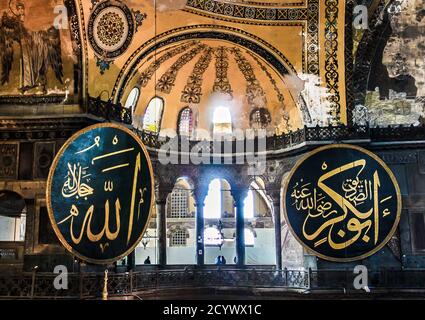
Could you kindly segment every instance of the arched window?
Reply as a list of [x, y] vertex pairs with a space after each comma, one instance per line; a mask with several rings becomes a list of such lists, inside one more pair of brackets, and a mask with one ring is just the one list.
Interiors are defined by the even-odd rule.
[[244, 234], [245, 246], [254, 246], [255, 244], [255, 236], [252, 230], [245, 228], [244, 230]]
[[186, 218], [188, 215], [188, 209], [189, 203], [188, 205], [189, 192], [186, 190], [180, 189], [172, 192], [171, 197], [171, 218]]
[[244, 219], [252, 219], [258, 216], [268, 216], [272, 209], [270, 202], [265, 192], [264, 187], [261, 182], [253, 181], [250, 185], [249, 190], [247, 196], [244, 201]]
[[144, 116], [143, 123], [143, 130], [155, 133], [159, 133], [164, 107], [164, 102], [161, 98], [157, 97], [154, 97], [149, 103]]
[[175, 187], [172, 192], [170, 196], [170, 218], [187, 218], [189, 211], [189, 198], [190, 196], [188, 183], [183, 179], [179, 179], [177, 182]]
[[254, 218], [254, 191], [251, 189], [250, 189], [246, 198], [245, 197], [244, 206], [244, 218], [246, 219], [250, 219]]
[[207, 246], [220, 246], [222, 245], [224, 241], [223, 236], [218, 229], [219, 228], [213, 227], [209, 227], [204, 230], [204, 244]]
[[232, 132], [232, 120], [229, 108], [221, 106], [219, 106], [214, 110], [213, 119], [213, 134], [231, 134]]
[[221, 182], [219, 179], [214, 179], [209, 186], [208, 194], [205, 200], [204, 213], [204, 218], [209, 219], [220, 219], [221, 217], [222, 205]]
[[251, 128], [256, 129], [264, 129], [268, 127], [271, 122], [271, 118], [270, 114], [268, 110], [264, 108], [256, 108], [251, 112], [250, 119], [250, 124]]
[[4, 241], [7, 242], [21, 242], [25, 240], [26, 220], [26, 207], [25, 202], [21, 196], [13, 192], [5, 191], [0, 193], [0, 242]]
[[193, 116], [193, 112], [190, 107], [186, 107], [180, 112], [178, 124], [178, 131], [179, 135], [191, 136], [193, 131], [193, 120], [194, 122]]
[[136, 106], [139, 98], [140, 92], [139, 88], [136, 87], [132, 89], [127, 99], [124, 107], [127, 109], [131, 110], [131, 114], [133, 115], [135, 111]]
[[173, 247], [182, 246], [186, 246], [187, 244], [187, 239], [189, 235], [188, 234], [187, 230], [177, 230], [171, 234], [170, 242], [170, 246]]

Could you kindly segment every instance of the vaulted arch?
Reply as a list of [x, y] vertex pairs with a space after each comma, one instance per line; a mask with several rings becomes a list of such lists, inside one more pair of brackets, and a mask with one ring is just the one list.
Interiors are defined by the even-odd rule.
[[[232, 101], [231, 108], [238, 112], [243, 109], [263, 108], [277, 114], [275, 118], [268, 117], [263, 111], [261, 115], [267, 123], [273, 121], [274, 128], [283, 132], [302, 127], [304, 119], [309, 119], [308, 109], [299, 106], [297, 97], [303, 82], [297, 75], [294, 67], [281, 52], [263, 40], [240, 29], [208, 25], [200, 25], [195, 28], [178, 28], [149, 40], [134, 52], [117, 79], [113, 93], [114, 100], [118, 102], [128, 93], [129, 86], [136, 83], [142, 86], [142, 95], [151, 95], [154, 91], [162, 93], [174, 105], [178, 98], [181, 102], [196, 105], [200, 111], [199, 128], [210, 131], [203, 117], [207, 114], [212, 118], [212, 113], [205, 105], [212, 104], [215, 99], [205, 94], [209, 92], [230, 95]], [[178, 133], [180, 110], [167, 112], [167, 117], [174, 117], [171, 123], [164, 123], [164, 129], [175, 129]], [[250, 127], [249, 110], [245, 120], [237, 124], [243, 125], [242, 129]], [[213, 88], [210, 88], [211, 75], [216, 78]], [[218, 71], [219, 66], [225, 67]], [[241, 97], [247, 100], [242, 102]], [[172, 111], [177, 107], [173, 105]], [[232, 95], [236, 88], [236, 94]]]

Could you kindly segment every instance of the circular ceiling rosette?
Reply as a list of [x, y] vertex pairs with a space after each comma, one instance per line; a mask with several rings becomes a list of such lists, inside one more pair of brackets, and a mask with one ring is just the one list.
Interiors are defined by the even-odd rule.
[[128, 48], [132, 41], [134, 35], [135, 29], [134, 17], [131, 11], [126, 5], [116, 1], [109, 0], [100, 3], [95, 7], [89, 19], [88, 34], [90, 43], [95, 53], [104, 59], [113, 59], [124, 53]]

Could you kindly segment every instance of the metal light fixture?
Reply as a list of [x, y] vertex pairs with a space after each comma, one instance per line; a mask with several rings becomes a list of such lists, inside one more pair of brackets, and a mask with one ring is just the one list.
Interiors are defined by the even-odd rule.
[[146, 249], [147, 245], [150, 243], [151, 239], [155, 239], [155, 236], [151, 236], [149, 233], [149, 231], [146, 231], [145, 235], [143, 237], [141, 242], [143, 246], [144, 249]]

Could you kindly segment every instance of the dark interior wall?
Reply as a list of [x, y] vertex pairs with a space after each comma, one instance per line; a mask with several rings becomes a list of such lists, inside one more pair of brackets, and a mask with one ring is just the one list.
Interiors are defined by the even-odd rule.
[[[399, 183], [403, 201], [403, 210], [397, 237], [392, 243], [391, 247], [387, 246], [370, 258], [354, 263], [349, 264], [331, 263], [318, 259], [318, 269], [332, 269], [351, 268], [358, 264], [363, 264], [375, 268], [425, 268], [425, 157], [425, 149], [412, 145], [408, 147], [398, 147], [392, 146], [390, 150], [375, 147], [373, 151], [383, 159], [393, 171]], [[72, 257], [61, 252], [56, 252], [49, 247], [59, 247], [48, 220], [45, 205], [35, 205], [36, 199], [27, 198], [27, 230], [25, 244], [25, 268], [30, 269], [35, 265], [41, 265], [50, 270], [54, 263], [60, 260], [69, 264], [72, 263]], [[4, 161], [7, 165], [19, 167], [16, 180], [4, 177], [0, 178], [0, 182], [6, 180], [13, 184], [22, 182], [33, 183], [35, 188], [43, 184], [47, 176], [46, 161], [53, 160], [54, 155], [63, 143], [65, 139], [59, 139], [54, 141], [42, 141], [36, 142], [24, 141], [19, 143], [18, 152], [12, 152], [6, 153], [9, 158], [11, 154], [15, 154], [16, 159]], [[42, 250], [35, 250], [35, 244], [44, 246]], [[13, 172], [13, 170], [4, 170], [0, 168], [0, 172]], [[45, 171], [43, 178], [39, 178], [44, 169]], [[43, 191], [39, 191], [40, 195], [42, 197]]]

